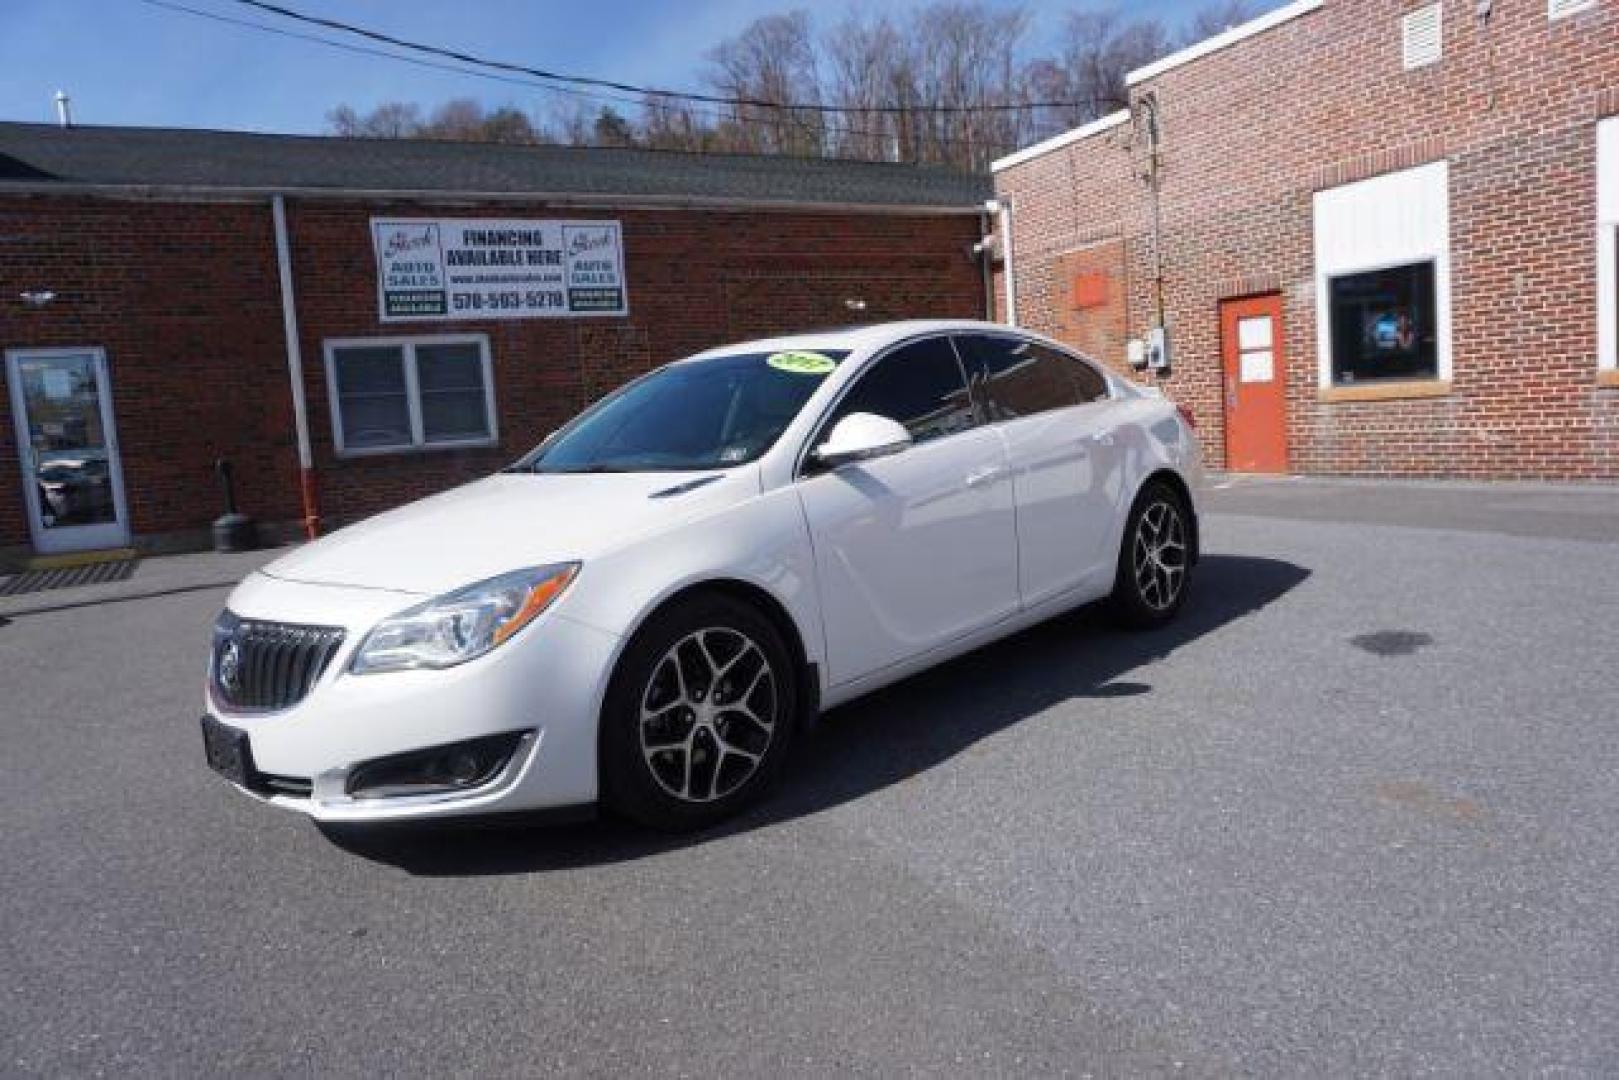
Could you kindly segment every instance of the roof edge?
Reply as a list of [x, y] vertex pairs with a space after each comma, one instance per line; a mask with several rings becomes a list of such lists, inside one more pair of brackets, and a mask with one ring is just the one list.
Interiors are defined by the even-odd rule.
[[24, 120], [0, 117], [0, 128], [28, 128], [48, 132], [220, 136], [267, 140], [396, 146], [400, 144], [428, 145], [451, 149], [543, 150], [581, 155], [650, 155], [706, 161], [733, 161], [819, 163], [843, 166], [867, 166], [899, 172], [918, 170], [959, 177], [976, 175], [971, 171], [937, 163], [909, 163], [807, 154], [771, 154], [759, 151], [691, 150], [646, 146], [598, 146], [561, 142], [539, 143], [519, 143], [423, 136], [396, 137], [342, 135], [174, 125], [73, 123], [66, 129], [57, 121]]
[[444, 189], [371, 189], [281, 186], [246, 187], [199, 185], [107, 184], [66, 181], [0, 181], [0, 195], [88, 195], [159, 201], [166, 198], [200, 201], [252, 201], [276, 196], [343, 201], [393, 200], [430, 202], [545, 203], [567, 206], [647, 207], [657, 209], [745, 210], [775, 212], [886, 214], [906, 216], [976, 216], [982, 213], [981, 203], [947, 204], [874, 203], [749, 199], [716, 196], [638, 195], [542, 191], [520, 192], [487, 192]]
[[1224, 31], [1130, 72], [1125, 75], [1125, 85], [1129, 87], [1173, 69], [1216, 52], [1323, 7], [1325, 0], [1294, 0], [1294, 2]]
[[991, 162], [990, 169], [992, 174], [1012, 167], [1125, 123], [1130, 118], [1130, 110], [1123, 109], [1037, 143]]

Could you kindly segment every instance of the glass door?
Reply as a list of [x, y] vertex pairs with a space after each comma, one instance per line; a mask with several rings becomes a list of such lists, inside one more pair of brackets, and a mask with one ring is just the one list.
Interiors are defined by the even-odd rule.
[[13, 350], [7, 353], [7, 375], [34, 546], [42, 554], [124, 546], [129, 540], [122, 478], [113, 421], [105, 357], [100, 349]]

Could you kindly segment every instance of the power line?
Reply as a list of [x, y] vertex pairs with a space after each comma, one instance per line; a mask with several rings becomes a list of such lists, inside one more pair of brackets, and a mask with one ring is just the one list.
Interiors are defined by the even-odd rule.
[[1077, 102], [998, 103], [973, 105], [927, 104], [859, 107], [830, 105], [816, 102], [792, 103], [669, 90], [586, 76], [570, 75], [503, 61], [488, 59], [473, 54], [408, 40], [338, 20], [310, 15], [264, 0], [234, 0], [234, 2], [300, 22], [362, 37], [385, 44], [475, 65], [561, 83], [709, 104], [831, 114], [850, 113], [888, 113], [892, 114], [1006, 112], [1045, 108], [1054, 109], [1079, 107]]
[[[172, 0], [137, 0], [143, 4], [220, 23], [338, 49], [346, 52], [400, 62], [414, 66], [560, 94], [580, 99], [623, 104], [643, 109], [694, 115], [711, 123], [722, 122], [778, 127], [784, 122], [804, 132], [816, 132], [814, 124], [804, 118], [788, 114], [765, 117], [718, 112], [711, 108], [671, 105], [660, 100], [664, 92], [647, 90], [644, 98], [630, 97], [620, 93], [581, 90], [573, 87], [403, 55], [382, 49], [333, 40], [325, 37], [212, 12]], [[942, 146], [975, 146], [984, 150], [1015, 145], [1015, 141], [1003, 141], [986, 137], [975, 141], [934, 133], [923, 133], [921, 143]], [[878, 131], [841, 125], [823, 133], [888, 141], [899, 136], [893, 131]], [[881, 108], [850, 107], [839, 111], [854, 114], [884, 112]], [[1028, 105], [1017, 107], [1032, 110], [1039, 106]]]
[[326, 46], [347, 52], [391, 60], [415, 66], [558, 93], [584, 99], [640, 105], [640, 100], [631, 97], [578, 90], [567, 86], [559, 86], [402, 55], [384, 50], [334, 40], [316, 35], [233, 17], [193, 7], [171, 0], [137, 0], [147, 5], [230, 25]]

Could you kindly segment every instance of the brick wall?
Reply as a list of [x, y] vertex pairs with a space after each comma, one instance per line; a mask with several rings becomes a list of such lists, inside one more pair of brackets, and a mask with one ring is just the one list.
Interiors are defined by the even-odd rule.
[[[311, 430], [324, 518], [344, 522], [487, 473], [520, 454], [595, 398], [651, 366], [713, 345], [769, 333], [903, 317], [979, 317], [984, 309], [982, 278], [966, 249], [981, 233], [977, 217], [637, 210], [585, 212], [542, 205], [473, 206], [290, 200], [288, 210]], [[243, 509], [261, 520], [285, 522], [300, 517], [296, 459], [270, 213], [267, 203], [168, 203], [48, 197], [0, 197], [0, 346], [99, 345], [107, 350], [133, 530], [141, 537], [205, 528], [220, 511], [211, 462], [224, 455], [236, 463]], [[401, 323], [380, 324], [368, 220], [373, 216], [611, 217], [623, 221], [630, 310], [628, 318]], [[338, 459], [335, 452], [322, 349], [326, 338], [476, 332], [490, 337], [501, 442], [499, 448]], [[13, 425], [0, 422], [0, 548], [28, 544]], [[28, 310], [13, 300], [21, 290], [49, 287], [60, 297], [45, 308]], [[856, 314], [844, 302], [858, 297], [868, 306]]]
[[[222, 455], [235, 463], [243, 510], [265, 521], [297, 517], [296, 462], [269, 208], [242, 204], [193, 205], [56, 198], [0, 198], [0, 348], [97, 345], [106, 349], [129, 511], [137, 532], [155, 533], [207, 527], [222, 507], [211, 463]], [[29, 542], [14, 426], [8, 400], [0, 418], [0, 548]], [[30, 309], [17, 301], [20, 291], [51, 289], [58, 297], [43, 308]]]
[[[1619, 102], [1619, 4], [1604, 0], [1592, 11], [1550, 23], [1544, 0], [1497, 0], [1487, 28], [1479, 27], [1471, 0], [1445, 0], [1443, 59], [1409, 73], [1401, 68], [1399, 18], [1421, 4], [1396, 0], [1328, 0], [1321, 8], [1140, 83], [1130, 95], [1156, 97], [1162, 137], [1161, 210], [1166, 309], [1176, 363], [1164, 389], [1194, 407], [1213, 463], [1224, 462], [1218, 301], [1244, 293], [1279, 292], [1283, 299], [1291, 462], [1303, 472], [1511, 478], [1619, 479], [1619, 389], [1601, 387], [1596, 376], [1595, 124]], [[1453, 379], [1444, 397], [1386, 401], [1323, 401], [1319, 395], [1311, 197], [1318, 190], [1442, 158], [1450, 163]], [[1139, 335], [1153, 322], [1153, 258], [1144, 137], [1128, 122], [997, 173], [997, 190], [1015, 199], [1019, 313], [1025, 323], [1080, 344], [1106, 340], [1101, 359], [1123, 365], [1111, 326]], [[1101, 240], [1122, 248], [1119, 303], [1075, 316], [1050, 304], [1079, 258]]]

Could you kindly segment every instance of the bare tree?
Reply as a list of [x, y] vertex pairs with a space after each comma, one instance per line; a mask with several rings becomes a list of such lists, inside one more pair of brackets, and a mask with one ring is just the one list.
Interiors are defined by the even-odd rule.
[[993, 9], [980, 2], [967, 3], [945, 2], [927, 6], [917, 11], [911, 37], [913, 44], [914, 102], [938, 108], [917, 109], [911, 129], [917, 146], [911, 160], [943, 163], [971, 169], [986, 168], [990, 160], [1013, 149], [1018, 141], [1017, 112], [1000, 107], [1022, 105], [1022, 68], [1018, 58], [1020, 44], [1029, 24], [1023, 8]]
[[829, 136], [834, 153], [872, 161], [899, 157], [898, 127], [893, 114], [882, 110], [899, 102], [902, 88], [911, 85], [910, 58], [900, 33], [885, 15], [874, 19], [852, 11], [822, 39], [830, 76], [827, 92], [829, 102], [849, 111], [836, 116]]
[[591, 125], [591, 144], [600, 147], [629, 147], [637, 144], [637, 134], [629, 120], [610, 106], [602, 106]]
[[1027, 79], [1018, 53], [1029, 22], [1022, 8], [994, 9], [981, 2], [936, 2], [913, 12], [906, 22], [897, 26], [887, 18], [850, 14], [823, 39], [831, 76], [827, 95], [833, 103], [851, 111], [840, 116], [834, 130], [836, 151], [852, 156], [947, 164], [965, 168], [984, 168], [991, 159], [1012, 149], [1024, 134]]
[[819, 104], [821, 99], [814, 39], [808, 12], [797, 10], [788, 13], [763, 17], [752, 22], [738, 35], [722, 42], [710, 51], [707, 81], [716, 92], [726, 97], [767, 104], [737, 104], [730, 107], [734, 127], [721, 127], [739, 141], [735, 149], [759, 152], [811, 155], [822, 153], [826, 144], [824, 118], [818, 110], [785, 108], [790, 104]]
[[1256, 13], [1252, 4], [1244, 0], [1221, 0], [1196, 12], [1188, 21], [1182, 36], [1182, 43], [1188, 45], [1199, 42], [1252, 19]]
[[474, 98], [450, 99], [425, 116], [415, 103], [387, 102], [363, 114], [344, 104], [328, 113], [328, 126], [337, 135], [380, 138], [418, 137], [523, 144], [559, 139], [576, 145], [631, 146], [699, 152], [725, 151], [846, 157], [939, 164], [974, 170], [1034, 138], [1077, 126], [1127, 105], [1125, 74], [1191, 41], [1201, 40], [1250, 17], [1252, 0], [1216, 0], [1192, 17], [1177, 37], [1155, 18], [1133, 16], [1113, 7], [1069, 11], [1053, 54], [1028, 57], [1024, 47], [1030, 20], [1024, 8], [992, 6], [984, 0], [933, 0], [899, 17], [853, 10], [818, 38], [808, 12], [797, 9], [756, 19], [709, 51], [703, 79], [714, 92], [735, 101], [719, 107], [652, 92], [628, 111], [575, 98], [538, 122], [512, 105], [489, 111]]
[[1161, 22], [1150, 18], [1127, 18], [1115, 9], [1071, 11], [1065, 19], [1058, 58], [1030, 65], [1030, 78], [1042, 100], [1066, 103], [1042, 118], [1043, 126], [1064, 129], [1082, 124], [1128, 105], [1125, 78], [1129, 72], [1173, 51], [1174, 41]]
[[551, 134], [538, 124], [526, 113], [514, 106], [509, 105], [496, 108], [485, 117], [483, 124], [483, 138], [490, 142], [508, 144], [533, 144], [553, 142]]
[[718, 138], [708, 115], [692, 104], [666, 95], [648, 94], [643, 101], [640, 140], [643, 145], [653, 149], [698, 152], [708, 151], [718, 148]]
[[368, 113], [360, 114], [351, 105], [340, 105], [327, 114], [328, 125], [333, 134], [346, 137], [391, 138], [426, 138], [456, 141], [528, 144], [552, 141], [548, 132], [515, 106], [505, 105], [488, 112], [476, 99], [458, 97], [440, 105], [424, 120], [420, 107], [412, 103], [391, 102], [381, 104]]
[[346, 137], [385, 138], [408, 138], [420, 135], [423, 124], [420, 107], [411, 103], [390, 102], [379, 105], [369, 113], [362, 115], [348, 105], [341, 105], [328, 112], [327, 120], [334, 133]]

